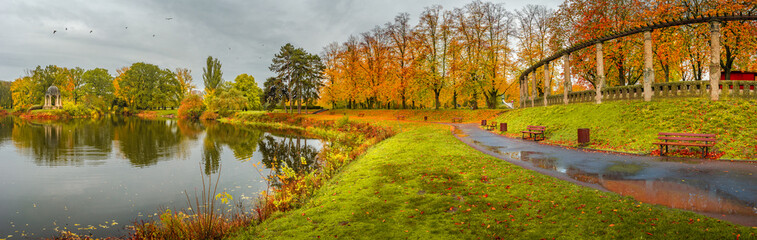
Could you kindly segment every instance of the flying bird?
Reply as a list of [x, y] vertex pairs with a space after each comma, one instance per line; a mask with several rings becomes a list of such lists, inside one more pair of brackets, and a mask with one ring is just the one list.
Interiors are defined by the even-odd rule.
[[93, 31], [91, 29], [89, 33], [92, 33]]
[[66, 32], [68, 29], [69, 28], [65, 28]]
[[174, 18], [170, 17], [169, 18], [165, 18], [166, 20], [170, 20]]
[[58, 31], [56, 30], [54, 30], [53, 33], [54, 34]]
[[127, 27], [124, 28], [127, 29], [128, 29], [128, 25]]
[[157, 35], [153, 34], [152, 37], [155, 37]]

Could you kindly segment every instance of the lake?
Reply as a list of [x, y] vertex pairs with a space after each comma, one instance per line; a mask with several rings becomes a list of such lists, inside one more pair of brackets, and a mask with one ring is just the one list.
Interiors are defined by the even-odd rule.
[[188, 189], [190, 197], [202, 190], [201, 176], [216, 178], [220, 172], [219, 192], [225, 191], [232, 195], [233, 202], [242, 201], [251, 209], [251, 203], [268, 185], [264, 178], [279, 171], [279, 166], [288, 166], [298, 172], [305, 172], [318, 168], [316, 157], [324, 145], [322, 141], [294, 132], [280, 132], [213, 122], [199, 122], [168, 120], [149, 120], [137, 118], [112, 117], [51, 122], [26, 120], [13, 117], [0, 118], [0, 222], [0, 239], [12, 235], [11, 239], [29, 236], [33, 238], [53, 237], [57, 230], [97, 236], [123, 236], [128, 233], [124, 228], [134, 221], [156, 219], [164, 209], [186, 209], [188, 205], [184, 191]]

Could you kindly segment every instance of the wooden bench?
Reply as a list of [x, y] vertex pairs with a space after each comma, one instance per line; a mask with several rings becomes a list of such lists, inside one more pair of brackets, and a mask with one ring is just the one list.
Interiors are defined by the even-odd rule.
[[[668, 146], [685, 146], [700, 147], [703, 151], [702, 157], [705, 158], [708, 153], [709, 148], [714, 146], [717, 141], [715, 134], [705, 134], [683, 133], [671, 133], [662, 132], [658, 133], [658, 140], [664, 140], [663, 142], [659, 142], [653, 143], [660, 146], [660, 155], [664, 157], [664, 154], [668, 152]], [[664, 151], [662, 150], [664, 145]]]
[[[533, 139], [535, 141], [543, 140], [545, 139], [545, 135], [546, 127], [544, 126], [527, 126], [527, 131], [522, 131], [522, 138], [525, 139], [524, 135], [527, 133], [529, 134], [529, 138]], [[541, 137], [540, 139], [535, 138], [538, 136], [542, 136]]]
[[404, 120], [405, 118], [405, 116], [403, 115], [398, 115], [396, 116], [397, 120]]
[[366, 115], [363, 113], [359, 113], [358, 115], [359, 117], [363, 117]]
[[462, 119], [464, 118], [460, 117], [453, 117], [452, 120], [453, 123], [457, 122], [462, 123]]
[[491, 131], [497, 129], [498, 125], [497, 122], [491, 121], [493, 122], [491, 122], [487, 125], [486, 126], [487, 130]]

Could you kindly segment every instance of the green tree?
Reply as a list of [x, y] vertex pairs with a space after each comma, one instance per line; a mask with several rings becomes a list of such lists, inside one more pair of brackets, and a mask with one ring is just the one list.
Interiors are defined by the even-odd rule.
[[153, 102], [152, 106], [161, 108], [166, 109], [167, 106], [173, 108], [178, 106], [182, 99], [180, 97], [180, 84], [177, 78], [175, 73], [168, 69], [165, 69], [160, 72], [160, 75], [156, 84], [156, 88], [153, 95]]
[[66, 80], [63, 87], [66, 93], [68, 91], [68, 96], [75, 105], [83, 94], [81, 88], [84, 84], [84, 81], [82, 77], [84, 71], [81, 67], [76, 67], [71, 69], [63, 68], [63, 73], [65, 76]]
[[212, 57], [213, 56], [208, 56], [206, 62], [206, 66], [203, 70], [203, 79], [205, 87], [205, 92], [209, 95], [213, 95], [215, 91], [223, 82], [222, 77], [221, 64], [219, 60]]
[[268, 111], [272, 111], [278, 104], [282, 103], [283, 100], [289, 98], [289, 92], [285, 84], [281, 79], [274, 77], [268, 77], [264, 83], [264, 90], [261, 101], [265, 106]]
[[253, 109], [257, 110], [261, 109], [261, 100], [262, 90], [258, 86], [253, 77], [247, 74], [239, 74], [235, 79], [233, 85], [232, 83], [233, 88], [239, 90], [246, 99], [247, 97], [247, 103], [243, 110]]
[[178, 83], [174, 73], [167, 69], [162, 70], [156, 65], [139, 62], [133, 64], [122, 76], [118, 83], [120, 93], [117, 95], [121, 96], [128, 106], [137, 109], [153, 109], [157, 107], [162, 107], [173, 104], [178, 105], [178, 101], [175, 100], [177, 95]]
[[[289, 93], [290, 111], [292, 110], [292, 105], [296, 96], [298, 103], [298, 114], [301, 113], [301, 107], [303, 102], [307, 96], [317, 96], [317, 92], [322, 85], [322, 73], [324, 67], [319, 56], [307, 53], [303, 48], [295, 48], [292, 44], [288, 43], [282, 46], [279, 53], [275, 55], [273, 62], [269, 68], [272, 71], [278, 74], [277, 78], [284, 83], [286, 83], [287, 89]], [[308, 92], [316, 92], [316, 94], [308, 94]]]
[[13, 108], [13, 104], [11, 90], [11, 82], [4, 81], [0, 81], [0, 108], [9, 109]]
[[44, 103], [44, 97], [48, 88], [53, 85], [57, 86], [61, 92], [62, 97], [68, 97], [70, 93], [67, 88], [64, 88], [68, 77], [66, 69], [53, 65], [49, 65], [44, 68], [38, 66], [33, 70], [26, 74], [31, 77], [31, 83], [34, 89], [33, 91], [29, 92], [31, 104], [40, 104]]
[[112, 100], [114, 92], [113, 81], [114, 78], [108, 72], [108, 70], [101, 68], [95, 68], [87, 71], [83, 73], [82, 77], [84, 84], [80, 89], [83, 96], [97, 96], [104, 99], [107, 103]]
[[214, 96], [208, 100], [208, 110], [213, 112], [217, 112], [221, 116], [227, 116], [234, 111], [238, 110], [242, 110], [247, 104], [247, 99], [243, 96], [242, 92], [232, 87], [227, 83], [226, 83], [221, 86], [215, 90]]

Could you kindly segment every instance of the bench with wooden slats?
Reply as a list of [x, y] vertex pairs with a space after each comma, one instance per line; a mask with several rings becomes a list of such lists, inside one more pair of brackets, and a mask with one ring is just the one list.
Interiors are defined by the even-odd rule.
[[493, 121], [487, 125], [486, 126], [487, 130], [491, 131], [496, 129], [498, 125], [496, 124], [498, 123]]
[[457, 122], [462, 123], [463, 118], [461, 117], [453, 117], [452, 120], [453, 123]]
[[[533, 139], [534, 141], [538, 141], [546, 139], [544, 134], [546, 130], [546, 126], [527, 126], [527, 131], [522, 131], [522, 138], [525, 139], [525, 133], [529, 134], [529, 138]], [[536, 137], [541, 136], [541, 139]]]
[[702, 149], [703, 153], [702, 157], [705, 158], [709, 151], [709, 148], [713, 147], [717, 141], [715, 134], [705, 134], [683, 133], [673, 133], [660, 132], [658, 135], [658, 139], [664, 141], [653, 143], [660, 146], [660, 154], [661, 156], [668, 152], [668, 146], [682, 146], [699, 147]]

